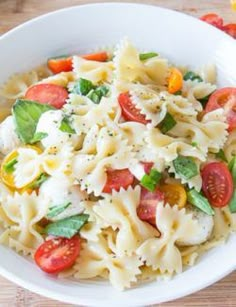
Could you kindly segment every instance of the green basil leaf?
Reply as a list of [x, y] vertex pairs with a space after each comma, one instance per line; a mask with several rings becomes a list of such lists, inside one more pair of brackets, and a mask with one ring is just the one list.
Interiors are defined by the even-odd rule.
[[63, 132], [71, 134], [75, 134], [76, 133], [74, 129], [71, 127], [70, 122], [68, 118], [69, 117], [64, 117], [62, 121], [61, 120], [61, 124], [59, 128], [62, 132]]
[[194, 147], [197, 147], [198, 145], [198, 143], [197, 142], [193, 142], [190, 144]]
[[100, 86], [95, 89], [91, 90], [87, 96], [88, 97], [96, 104], [99, 104], [103, 96], [107, 96], [109, 92], [109, 88], [106, 86]]
[[49, 208], [49, 211], [46, 217], [49, 219], [54, 217], [58, 215], [64, 211], [65, 211], [65, 209], [69, 207], [71, 204], [71, 202], [66, 203], [61, 205], [55, 206]]
[[193, 189], [187, 192], [187, 198], [189, 203], [190, 203], [208, 215], [214, 215], [215, 213], [213, 209], [208, 201], [202, 194], [198, 192], [194, 189]]
[[88, 220], [89, 216], [90, 215], [84, 214], [80, 214], [82, 215], [77, 215], [73, 216], [57, 221], [53, 223], [48, 224], [44, 230], [45, 233], [49, 235], [59, 236], [61, 237], [70, 238], [74, 236], [84, 225]]
[[166, 133], [174, 127], [177, 123], [170, 113], [167, 112], [165, 117], [161, 123], [160, 122], [159, 129], [160, 129], [162, 133]]
[[33, 138], [30, 143], [31, 144], [32, 144], [36, 143], [40, 141], [49, 135], [47, 134], [49, 133], [40, 132], [36, 132], [33, 137]]
[[223, 150], [221, 148], [218, 153], [215, 154], [215, 157], [223, 161], [228, 162]]
[[233, 180], [234, 182], [235, 187], [236, 185], [236, 155], [230, 162], [228, 166], [229, 169], [232, 175]]
[[14, 158], [11, 160], [3, 166], [5, 172], [8, 173], [12, 173], [15, 169], [15, 165], [16, 165], [18, 161], [17, 162], [17, 158]]
[[73, 88], [72, 92], [76, 94], [83, 95], [85, 96], [86, 95], [93, 89], [95, 88], [95, 87], [91, 81], [86, 79], [80, 78], [76, 83]]
[[40, 187], [49, 177], [47, 174], [43, 173], [29, 185], [29, 188], [34, 189], [36, 189]]
[[198, 100], [202, 105], [204, 109], [209, 99], [212, 94], [212, 93], [202, 98], [198, 99]]
[[190, 179], [198, 174], [198, 171], [197, 166], [192, 157], [188, 157], [182, 156], [179, 155], [173, 162], [174, 167], [177, 174], [178, 174], [183, 178], [187, 180]]
[[41, 104], [37, 102], [28, 100], [18, 99], [13, 106], [12, 111], [12, 112], [16, 127], [16, 132], [22, 142], [26, 144], [31, 144], [32, 141], [34, 141], [34, 137], [39, 119], [42, 114], [50, 110], [54, 110], [55, 109], [51, 106], [46, 104]]
[[232, 198], [231, 199], [229, 204], [229, 208], [231, 213], [236, 213], [236, 189], [235, 187]]
[[154, 191], [157, 185], [161, 179], [162, 178], [162, 174], [158, 171], [155, 169], [151, 169], [150, 173], [149, 174], [145, 174], [142, 178], [140, 182], [141, 185], [150, 191]]
[[159, 55], [158, 53], [154, 52], [150, 52], [148, 53], [142, 53], [139, 55], [139, 59], [142, 61], [155, 57]]
[[200, 82], [203, 82], [203, 79], [198, 75], [192, 71], [187, 71], [189, 72], [186, 72], [183, 78], [185, 81], [190, 80], [192, 81], [197, 80]]

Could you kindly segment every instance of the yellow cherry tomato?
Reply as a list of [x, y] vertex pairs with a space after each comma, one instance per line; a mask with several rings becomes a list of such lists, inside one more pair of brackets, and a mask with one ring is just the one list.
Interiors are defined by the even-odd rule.
[[[11, 152], [3, 159], [1, 166], [1, 171], [0, 169], [1, 177], [2, 181], [8, 186], [12, 188], [15, 188], [14, 176], [12, 168], [14, 167], [14, 162], [16, 158], [17, 160], [18, 154], [17, 150], [15, 150]], [[11, 163], [11, 168], [10, 166]]]
[[[24, 187], [20, 189], [17, 189], [15, 185], [14, 176], [14, 164], [17, 163], [18, 151], [17, 149], [9, 153], [3, 160], [1, 164], [0, 172], [0, 176], [4, 184], [5, 184], [9, 187], [16, 190], [21, 193], [22, 192], [26, 191], [31, 193], [30, 189], [27, 188], [27, 185]], [[39, 148], [35, 146], [27, 145], [26, 148], [30, 148], [34, 150], [38, 153], [42, 153], [42, 150]]]
[[177, 92], [182, 89], [183, 83], [183, 76], [181, 72], [176, 68], [171, 68], [170, 73], [170, 75], [168, 81], [168, 92], [172, 94], [173, 94]]
[[160, 186], [160, 190], [164, 193], [166, 202], [170, 204], [172, 206], [177, 205], [179, 209], [183, 208], [186, 204], [187, 200], [187, 195], [185, 190], [183, 186], [179, 184], [167, 184]]

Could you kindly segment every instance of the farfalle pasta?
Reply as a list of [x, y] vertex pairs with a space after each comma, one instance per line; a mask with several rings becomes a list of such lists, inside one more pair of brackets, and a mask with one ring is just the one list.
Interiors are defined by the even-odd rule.
[[90, 54], [51, 58], [42, 66], [30, 72], [13, 76], [1, 87], [0, 144], [0, 243], [27, 257], [31, 256], [40, 269], [48, 273], [56, 274], [61, 278], [72, 278], [79, 280], [98, 278], [108, 279], [114, 287], [120, 290], [131, 287], [142, 280], [159, 281], [180, 273], [201, 260], [200, 256], [212, 248], [224, 243], [236, 229], [236, 116], [235, 112], [236, 88], [216, 89], [216, 68], [211, 64], [193, 71], [187, 67], [183, 68], [170, 62], [163, 56], [154, 51], [143, 53], [132, 45], [128, 39], [123, 39], [115, 48]]

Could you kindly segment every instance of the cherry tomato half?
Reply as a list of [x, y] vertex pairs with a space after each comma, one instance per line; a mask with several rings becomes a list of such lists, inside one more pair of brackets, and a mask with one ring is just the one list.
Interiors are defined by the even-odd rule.
[[183, 186], [179, 184], [165, 184], [160, 186], [160, 191], [164, 193], [165, 202], [169, 203], [172, 206], [177, 205], [179, 209], [183, 208], [186, 204], [187, 200], [187, 195], [185, 190]]
[[42, 104], [48, 104], [58, 109], [62, 108], [62, 107], [66, 102], [67, 97], [68, 99], [68, 93], [66, 89], [61, 86], [53, 84], [48, 84], [44, 83], [46, 84], [38, 84], [30, 87], [27, 91], [25, 95], [26, 99], [36, 101]]
[[130, 98], [129, 93], [121, 93], [118, 98], [118, 101], [121, 107], [122, 111], [122, 115], [126, 121], [133, 121], [138, 122], [144, 124], [146, 124], [150, 121], [146, 120], [146, 119], [145, 115], [141, 114], [139, 109], [137, 109], [135, 105], [132, 102]]
[[222, 29], [223, 25], [223, 19], [218, 15], [214, 13], [210, 13], [205, 15], [204, 15], [200, 18], [201, 20], [206, 22], [220, 29]]
[[70, 239], [62, 238], [56, 238], [46, 241], [41, 245], [39, 247], [34, 255], [34, 259], [37, 265], [45, 272], [55, 274], [60, 272], [71, 267], [75, 262], [77, 257], [79, 256], [81, 243], [79, 236], [75, 236]]
[[126, 189], [129, 187], [128, 186], [132, 185], [134, 180], [134, 176], [132, 174], [128, 169], [124, 169], [118, 170], [109, 169], [108, 171], [107, 169], [107, 180], [103, 190], [104, 193], [112, 193], [112, 189], [113, 190], [119, 191], [121, 187], [122, 188]]
[[158, 202], [163, 201], [164, 201], [164, 195], [158, 188], [153, 192], [151, 192], [144, 188], [141, 189], [141, 194], [140, 203], [137, 209], [137, 213], [139, 218], [142, 220], [147, 222], [155, 226], [156, 226], [156, 208], [158, 204]]
[[213, 163], [206, 164], [203, 168], [201, 173], [203, 182], [202, 187], [204, 193], [211, 205], [215, 207], [222, 207], [226, 206], [229, 202], [232, 196], [233, 192], [233, 180], [231, 175], [227, 167], [224, 163], [220, 162], [211, 162]]
[[228, 24], [224, 26], [222, 27], [224, 28], [222, 28], [224, 32], [225, 32], [231, 36], [235, 39], [236, 39], [236, 24]]
[[224, 108], [229, 126], [228, 130], [230, 131], [236, 128], [236, 88], [231, 87], [227, 87], [215, 91], [210, 97], [205, 109], [205, 112], [210, 112], [219, 108]]
[[149, 174], [154, 164], [153, 162], [141, 162], [141, 164], [142, 164], [144, 168], [144, 172], [147, 174]]
[[72, 63], [72, 57], [67, 57], [63, 58], [58, 58], [52, 59], [54, 58], [49, 59], [47, 63], [48, 67], [54, 74], [59, 74], [57, 73], [72, 71], [73, 68]]

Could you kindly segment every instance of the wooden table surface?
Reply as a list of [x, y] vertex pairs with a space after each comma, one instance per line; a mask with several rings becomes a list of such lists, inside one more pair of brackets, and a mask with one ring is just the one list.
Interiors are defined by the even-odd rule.
[[[56, 0], [52, 1], [44, 0], [0, 0], [0, 35], [27, 20], [50, 11], [74, 5], [97, 2], [110, 2], [108, 1]], [[212, 306], [223, 307], [236, 306], [236, 271], [216, 284], [192, 295], [186, 297], [173, 302], [166, 303], [157, 305], [165, 307], [171, 306], [175, 307], [190, 306]], [[219, 13], [224, 18], [226, 22], [236, 22], [236, 13], [230, 10], [230, 0], [210, 0], [206, 1], [200, 0], [149, 0], [147, 1], [132, 1], [138, 3], [140, 2], [153, 4], [173, 9], [197, 16], [210, 12], [214, 12]], [[62, 307], [73, 306], [51, 300], [30, 292], [0, 277], [0, 307], [50, 307]], [[121, 2], [131, 2], [131, 0]]]

